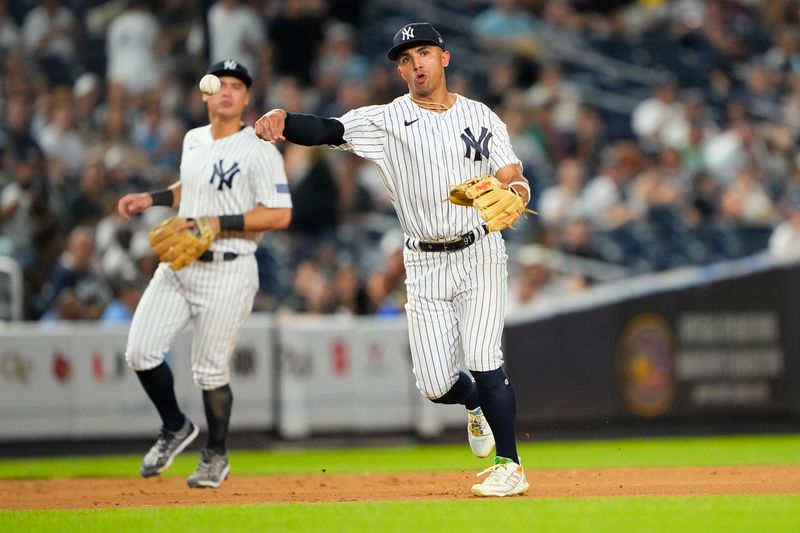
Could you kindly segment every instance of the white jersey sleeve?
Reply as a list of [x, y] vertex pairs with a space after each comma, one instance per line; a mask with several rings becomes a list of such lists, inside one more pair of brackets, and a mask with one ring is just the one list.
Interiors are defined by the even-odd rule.
[[255, 201], [269, 208], [292, 208], [290, 191], [282, 157], [275, 146], [269, 143], [260, 142], [252, 152], [249, 166], [255, 179], [248, 181]]
[[375, 162], [383, 161], [386, 136], [384, 112], [387, 105], [374, 105], [355, 109], [348, 112], [338, 119], [344, 126], [345, 130], [343, 136], [346, 144], [342, 148], [368, 160]]
[[495, 113], [490, 111], [490, 125], [493, 136], [493, 149], [489, 158], [489, 163], [492, 174], [494, 174], [501, 168], [509, 164], [518, 164], [522, 168], [522, 163], [514, 153], [505, 124]]

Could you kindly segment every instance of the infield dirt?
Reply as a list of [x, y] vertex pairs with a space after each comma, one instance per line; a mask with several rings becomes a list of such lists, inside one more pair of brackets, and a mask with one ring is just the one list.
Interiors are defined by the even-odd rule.
[[[187, 488], [185, 479], [177, 477], [157, 478], [83, 478], [40, 480], [0, 480], [0, 510], [148, 507], [236, 504], [408, 501], [472, 498], [470, 487], [478, 479], [473, 471], [424, 473], [336, 474], [331, 472], [305, 475], [237, 476], [234, 472], [230, 479], [218, 490], [194, 490]], [[544, 498], [578, 498], [628, 496], [677, 496], [767, 494], [800, 494], [800, 465], [773, 465], [769, 466], [739, 466], [548, 470], [530, 470], [526, 472], [531, 485], [530, 493], [521, 497]]]

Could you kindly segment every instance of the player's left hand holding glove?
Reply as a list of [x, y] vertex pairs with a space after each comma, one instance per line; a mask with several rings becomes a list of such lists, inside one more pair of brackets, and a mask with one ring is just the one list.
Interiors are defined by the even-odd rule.
[[149, 242], [162, 262], [169, 263], [172, 270], [180, 270], [194, 261], [208, 249], [217, 235], [208, 217], [186, 218], [176, 216], [167, 219], [150, 231], [148, 235]]
[[482, 176], [468, 180], [451, 188], [448, 200], [457, 205], [474, 207], [479, 210], [488, 231], [500, 231], [512, 227], [520, 216], [526, 213], [539, 214], [534, 211], [526, 208], [523, 200], [519, 193], [512, 188], [503, 188], [500, 182], [493, 176]]

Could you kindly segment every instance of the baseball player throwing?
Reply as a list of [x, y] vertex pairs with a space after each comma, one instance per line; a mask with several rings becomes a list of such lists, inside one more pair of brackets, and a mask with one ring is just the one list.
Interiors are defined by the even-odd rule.
[[[326, 144], [339, 146], [377, 164], [405, 234], [404, 260], [407, 272], [408, 302], [406, 306], [414, 373], [419, 391], [435, 403], [466, 405], [470, 446], [477, 457], [488, 457], [497, 442], [494, 464], [479, 475], [490, 474], [483, 482], [473, 485], [472, 492], [483, 497], [522, 494], [529, 486], [517, 455], [515, 436], [515, 400], [513, 388], [502, 367], [501, 336], [505, 308], [507, 271], [504, 241], [498, 230], [510, 226], [523, 211], [531, 193], [511, 146], [505, 124], [482, 103], [448, 92], [444, 72], [451, 59], [440, 34], [429, 23], [412, 23], [398, 30], [388, 55], [407, 84], [409, 92], [390, 103], [353, 109], [336, 120], [272, 109], [256, 122], [256, 135], [268, 141], [285, 140], [306, 145]], [[459, 369], [458, 358], [460, 352], [475, 381]]]
[[191, 359], [194, 382], [201, 388], [209, 439], [196, 469], [187, 480], [190, 487], [219, 487], [231, 471], [226, 454], [226, 439], [232, 404], [232, 393], [229, 383], [229, 363], [242, 327], [249, 316], [258, 287], [257, 266], [254, 254], [263, 231], [287, 228], [291, 217], [291, 201], [282, 158], [274, 146], [261, 142], [241, 118], [248, 101], [252, 80], [246, 68], [235, 60], [212, 63], [207, 72], [218, 76], [221, 83], [207, 90], [202, 99], [207, 103], [210, 124], [189, 131], [184, 138], [179, 181], [163, 191], [125, 195], [118, 203], [118, 211], [125, 219], [154, 205], [179, 207], [179, 214], [151, 232], [151, 242], [162, 261], [135, 311], [127, 341], [126, 358], [159, 413], [163, 424], [158, 440], [145, 456], [141, 466], [142, 477], [156, 476], [171, 466], [172, 460], [196, 438], [199, 428], [182, 413], [175, 397], [172, 373], [164, 358], [175, 336], [190, 322], [194, 325]]

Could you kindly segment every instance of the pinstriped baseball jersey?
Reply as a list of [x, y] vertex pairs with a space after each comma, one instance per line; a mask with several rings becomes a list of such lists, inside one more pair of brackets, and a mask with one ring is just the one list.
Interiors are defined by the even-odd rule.
[[521, 164], [512, 149], [505, 124], [486, 105], [459, 95], [451, 108], [440, 114], [421, 109], [406, 94], [388, 104], [365, 107], [353, 110], [339, 118], [345, 128], [346, 149], [377, 164], [384, 184], [388, 189], [404, 232], [411, 238], [426, 241], [445, 241], [452, 240], [482, 224], [479, 212], [444, 202], [451, 186], [473, 177], [495, 173], [499, 168], [512, 163]]
[[[261, 233], [223, 232], [212, 244], [212, 251], [238, 253], [239, 257], [231, 261], [194, 262], [179, 271], [173, 271], [162, 262], [145, 291], [134, 314], [126, 347], [126, 359], [134, 370], [147, 370], [160, 364], [177, 334], [190, 323], [195, 327], [191, 353], [193, 375], [196, 383], [205, 390], [213, 390], [229, 382], [228, 364], [239, 337], [240, 330], [251, 313], [254, 298], [258, 288], [258, 270], [254, 255]], [[275, 147], [258, 139], [251, 127], [246, 127], [232, 135], [213, 140], [209, 125], [189, 131], [185, 137], [180, 172], [181, 194], [179, 214], [184, 217], [240, 214], [251, 210], [259, 204], [272, 208], [288, 208], [292, 206], [282, 158]]]
[[[489, 371], [502, 366], [501, 338], [505, 308], [507, 268], [504, 242], [498, 232], [486, 235], [479, 229], [483, 222], [478, 211], [445, 201], [451, 186], [476, 176], [491, 174], [509, 164], [521, 164], [510, 144], [505, 124], [484, 104], [458, 95], [452, 108], [440, 113], [423, 110], [405, 95], [388, 104], [364, 107], [350, 111], [339, 119], [344, 125], [344, 148], [377, 164], [407, 238], [404, 253], [408, 302], [406, 306], [412, 359], [417, 386], [426, 397], [433, 399], [444, 396], [459, 376], [459, 355], [470, 370]], [[452, 241], [471, 231], [479, 238], [473, 245], [454, 252], [423, 252], [413, 242]]]
[[[292, 204], [282, 158], [276, 147], [257, 138], [252, 127], [245, 127], [235, 134], [216, 140], [212, 138], [210, 124], [189, 131], [184, 139], [180, 172], [181, 180], [181, 199], [179, 215], [185, 217], [229, 215], [246, 212], [261, 204], [271, 208], [291, 208]], [[224, 232], [212, 243], [211, 250], [244, 254], [253, 254], [261, 237], [261, 232]]]

